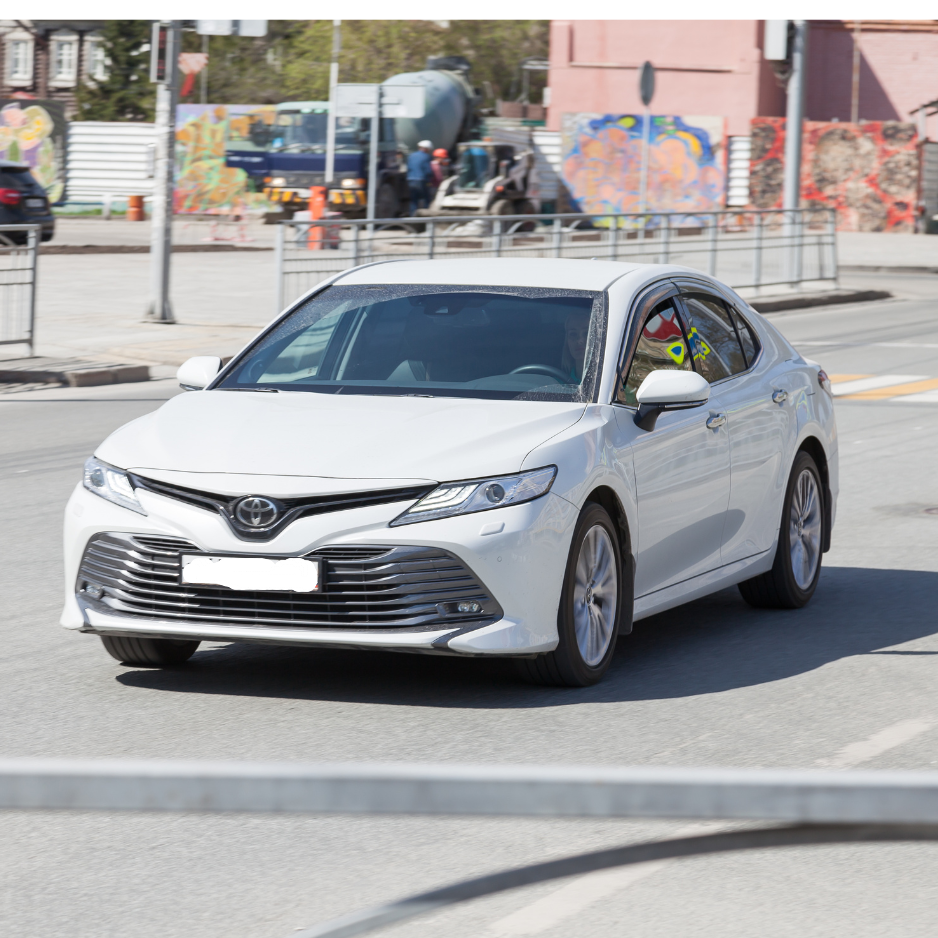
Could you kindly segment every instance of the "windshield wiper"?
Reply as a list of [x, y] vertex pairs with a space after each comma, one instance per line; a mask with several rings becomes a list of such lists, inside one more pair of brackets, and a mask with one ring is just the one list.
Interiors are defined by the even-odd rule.
[[275, 388], [259, 387], [221, 387], [216, 390], [236, 391], [243, 392], [255, 392], [280, 393], [279, 389]]

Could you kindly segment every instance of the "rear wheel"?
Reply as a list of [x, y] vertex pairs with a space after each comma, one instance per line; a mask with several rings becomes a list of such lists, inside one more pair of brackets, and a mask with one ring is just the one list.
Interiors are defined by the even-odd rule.
[[739, 590], [746, 602], [757, 608], [800, 608], [810, 600], [816, 588], [820, 576], [823, 540], [824, 510], [821, 480], [815, 461], [808, 453], [801, 451], [796, 456], [786, 492], [775, 559], [771, 570], [739, 584]]
[[566, 568], [558, 613], [559, 645], [552, 652], [519, 662], [524, 676], [533, 683], [564, 686], [589, 686], [601, 680], [612, 661], [622, 613], [622, 571], [618, 537], [614, 523], [604, 508], [589, 502], [578, 520]]
[[142, 666], [157, 666], [181, 664], [188, 660], [199, 646], [200, 641], [124, 637], [114, 636], [101, 636], [102, 643], [110, 655], [123, 664]]

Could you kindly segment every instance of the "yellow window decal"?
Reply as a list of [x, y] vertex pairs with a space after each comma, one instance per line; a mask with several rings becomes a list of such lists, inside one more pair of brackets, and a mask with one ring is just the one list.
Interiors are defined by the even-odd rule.
[[682, 342], [676, 342], [669, 346], [667, 350], [669, 355], [678, 365], [682, 365], [685, 357], [685, 349]]

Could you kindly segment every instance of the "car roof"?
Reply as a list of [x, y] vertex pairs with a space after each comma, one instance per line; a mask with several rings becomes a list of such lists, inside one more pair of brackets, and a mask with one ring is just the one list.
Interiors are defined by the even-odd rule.
[[0, 171], [7, 169], [12, 169], [27, 170], [31, 168], [29, 164], [25, 162], [20, 162], [5, 160], [0, 160]]
[[522, 286], [601, 291], [623, 276], [646, 267], [653, 267], [662, 272], [666, 269], [658, 265], [644, 265], [616, 262], [559, 258], [456, 258], [452, 259], [414, 260], [380, 262], [353, 269], [337, 278], [335, 283], [348, 285], [371, 284], [412, 284], [502, 286]]

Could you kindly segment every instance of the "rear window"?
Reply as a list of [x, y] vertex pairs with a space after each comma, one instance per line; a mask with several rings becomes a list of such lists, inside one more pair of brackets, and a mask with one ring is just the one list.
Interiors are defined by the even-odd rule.
[[240, 357], [219, 388], [245, 390], [259, 388], [326, 393], [575, 401], [592, 401], [600, 367], [605, 330], [604, 294], [584, 291], [529, 288], [404, 285], [356, 286], [336, 285], [309, 299]]
[[6, 167], [0, 170], [0, 187], [18, 189], [24, 191], [29, 190], [38, 185], [27, 168], [12, 168]]

